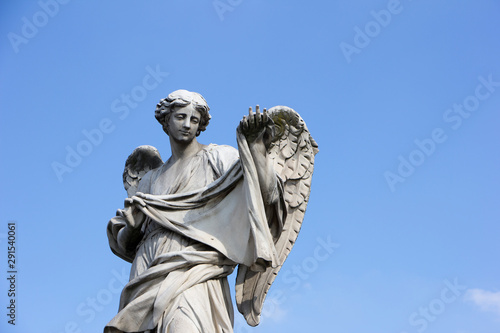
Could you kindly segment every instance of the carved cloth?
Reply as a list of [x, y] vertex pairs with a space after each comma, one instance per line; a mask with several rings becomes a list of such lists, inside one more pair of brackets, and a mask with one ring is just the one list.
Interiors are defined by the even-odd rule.
[[[228, 146], [209, 145], [196, 155], [174, 182], [162, 180], [164, 166], [149, 172], [141, 181], [137, 195], [146, 204], [139, 206], [148, 218], [143, 226], [144, 236], [135, 253], [126, 253], [119, 249], [116, 239], [119, 230], [125, 226], [124, 219], [119, 214], [108, 223], [108, 237], [112, 251], [125, 260], [133, 260], [130, 281], [123, 289], [120, 301], [119, 312], [105, 327], [104, 333], [133, 332], [176, 332], [176, 319], [188, 320], [201, 332], [233, 332], [233, 310], [226, 276], [232, 273], [235, 265], [242, 264], [259, 271], [277, 264], [277, 257], [270, 229], [270, 224], [282, 222], [269, 220], [269, 207], [264, 207], [254, 163], [244, 136], [238, 133], [239, 159], [237, 150]], [[277, 203], [273, 208], [278, 214], [271, 214], [275, 220], [281, 209]], [[274, 191], [279, 194], [280, 186]]]

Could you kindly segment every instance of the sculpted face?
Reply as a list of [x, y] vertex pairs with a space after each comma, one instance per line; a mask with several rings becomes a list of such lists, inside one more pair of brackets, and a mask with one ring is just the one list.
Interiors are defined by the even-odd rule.
[[176, 107], [172, 112], [168, 121], [167, 125], [168, 131], [168, 135], [174, 140], [178, 142], [184, 143], [188, 143], [192, 141], [196, 136], [198, 130], [201, 117], [200, 112], [195, 109], [192, 104], [190, 104], [184, 107]]

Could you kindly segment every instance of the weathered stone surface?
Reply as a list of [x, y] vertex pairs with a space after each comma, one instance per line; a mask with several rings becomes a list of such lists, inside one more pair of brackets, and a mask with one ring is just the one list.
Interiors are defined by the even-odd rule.
[[293, 245], [300, 229], [308, 200], [317, 145], [310, 135], [302, 118], [292, 109], [280, 106], [261, 113], [258, 106], [242, 119], [237, 129], [238, 150], [228, 146], [204, 145], [196, 139], [210, 121], [209, 106], [200, 94], [177, 89], [157, 105], [155, 116], [169, 137], [172, 156], [164, 163], [157, 150], [150, 146], [140, 146], [128, 157], [123, 175], [124, 185], [128, 195], [123, 209], [119, 209], [116, 216], [109, 221], [107, 231], [111, 250], [120, 257], [132, 263], [130, 281], [123, 290], [118, 314], [105, 327], [104, 332], [228, 332], [232, 332], [233, 314], [227, 277], [238, 266], [236, 297], [238, 308], [251, 326], [258, 325], [265, 296]]

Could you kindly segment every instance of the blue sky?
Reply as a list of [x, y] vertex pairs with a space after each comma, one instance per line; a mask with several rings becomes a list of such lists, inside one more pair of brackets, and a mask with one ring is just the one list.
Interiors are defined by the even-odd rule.
[[211, 106], [212, 121], [199, 142], [236, 145], [235, 128], [250, 106], [289, 105], [302, 115], [319, 146], [310, 202], [299, 239], [270, 292], [261, 324], [256, 329], [245, 326], [238, 312], [235, 332], [286, 332], [403, 333], [424, 332], [455, 333], [491, 333], [500, 331], [500, 241], [500, 151], [500, 45], [498, 41], [500, 2], [491, 0], [465, 1], [395, 0], [385, 1], [266, 1], [260, 0], [180, 1], [42, 1], [2, 2], [0, 13], [0, 115], [1, 173], [5, 182], [1, 188], [0, 234], [2, 271], [6, 277], [8, 221], [16, 221], [16, 326], [7, 324], [8, 281], [3, 277], [0, 284], [1, 332], [99, 332], [116, 313], [121, 289], [131, 266], [110, 252], [104, 228], [126, 197], [121, 178], [125, 158], [140, 144], [157, 146], [165, 160], [170, 154], [168, 140], [153, 116], [156, 103], [170, 92], [180, 88], [200, 92]]

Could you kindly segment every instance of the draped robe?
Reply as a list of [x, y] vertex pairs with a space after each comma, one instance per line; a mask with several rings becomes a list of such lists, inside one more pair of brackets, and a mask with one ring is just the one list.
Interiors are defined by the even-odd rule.
[[[117, 237], [119, 232], [125, 225], [123, 214], [119, 209], [116, 217], [109, 222], [107, 231], [111, 249], [118, 256], [132, 262], [130, 280], [121, 293], [119, 312], [105, 327], [104, 333], [133, 332], [184, 332], [186, 322], [193, 332], [233, 332], [233, 312], [227, 277], [238, 263], [259, 271], [277, 264], [271, 228], [280, 231], [282, 210], [279, 199], [271, 206], [264, 206], [253, 160], [243, 136], [238, 135], [239, 152], [230, 146], [210, 145], [201, 150], [176, 177], [168, 177], [167, 164], [146, 174], [139, 184], [138, 193], [132, 198], [146, 216], [142, 229], [144, 236], [134, 251], [126, 251], [118, 246]], [[281, 197], [279, 182], [277, 182], [273, 197]]]

